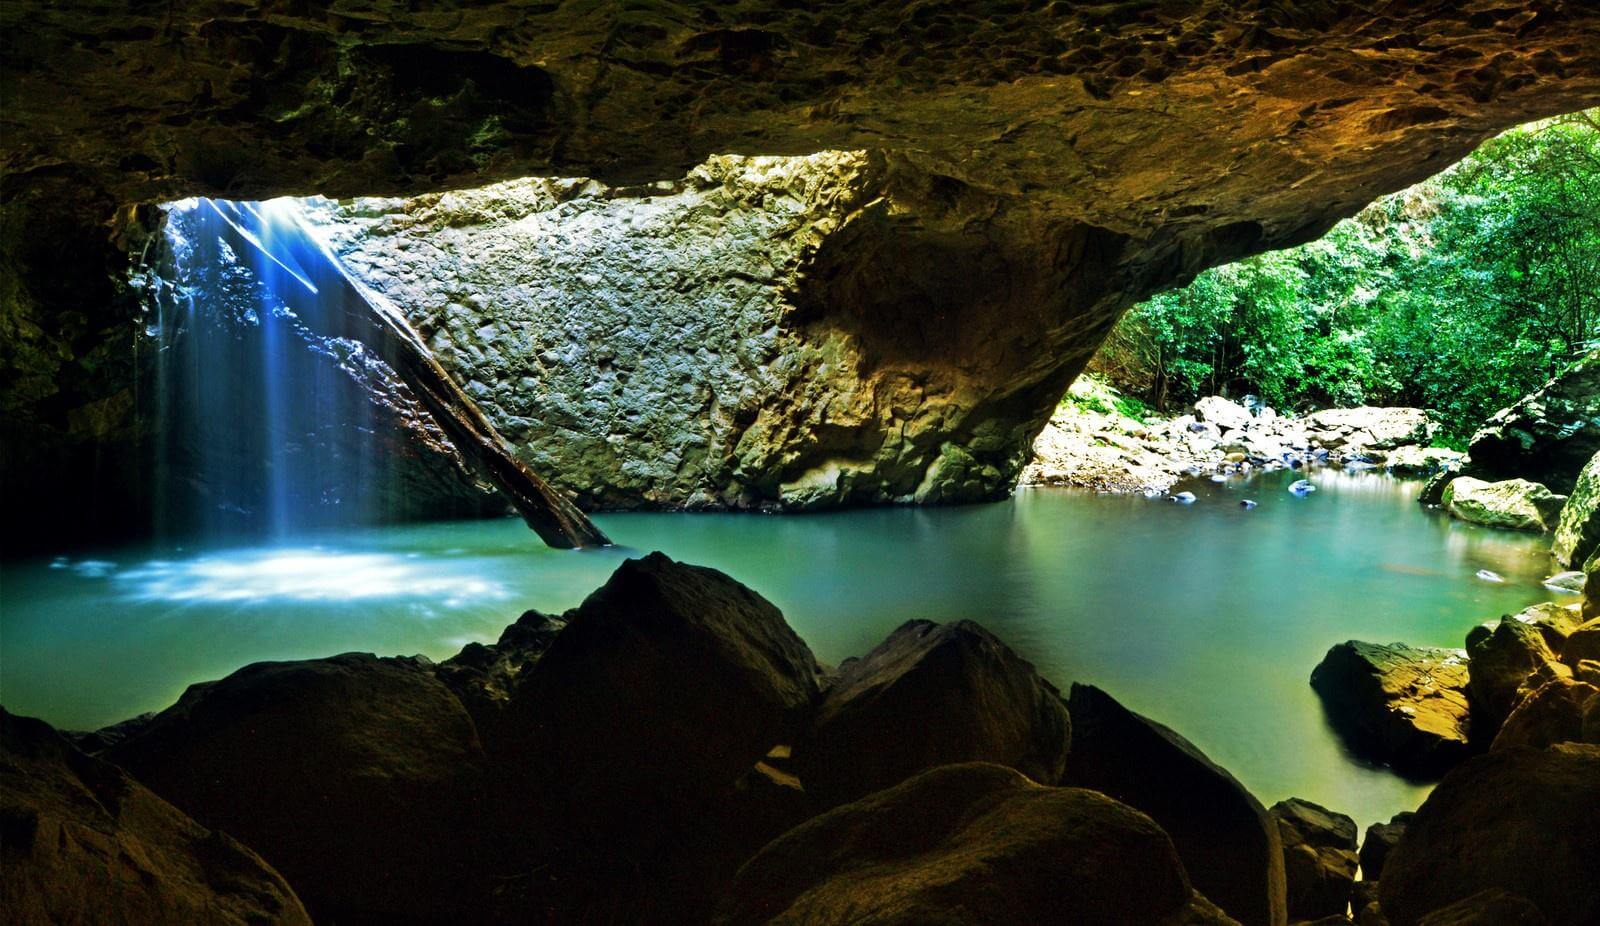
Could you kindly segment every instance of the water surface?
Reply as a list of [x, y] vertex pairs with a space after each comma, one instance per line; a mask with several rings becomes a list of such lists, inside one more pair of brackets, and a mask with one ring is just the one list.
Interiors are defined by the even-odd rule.
[[[519, 521], [473, 521], [313, 534], [283, 545], [210, 549], [130, 548], [0, 565], [0, 703], [67, 728], [90, 728], [170, 704], [190, 682], [216, 678], [251, 661], [311, 657], [353, 650], [447, 658], [468, 641], [490, 641], [525, 608], [564, 611], [603, 581], [622, 558], [658, 548], [677, 559], [721, 568], [773, 600], [823, 661], [861, 654], [907, 618], [978, 619], [1064, 688], [1074, 679], [1101, 685], [1129, 706], [1177, 728], [1269, 803], [1296, 795], [1351, 814], [1364, 824], [1416, 806], [1427, 789], [1347, 757], [1326, 725], [1307, 676], [1329, 646], [1349, 638], [1457, 647], [1472, 624], [1550, 597], [1538, 582], [1548, 572], [1547, 539], [1464, 525], [1415, 505], [1416, 484], [1377, 475], [1322, 472], [1312, 497], [1291, 497], [1286, 473], [1188, 487], [1201, 497], [1192, 505], [1046, 489], [1025, 490], [1003, 504], [933, 509], [892, 508], [796, 516], [701, 514], [615, 514], [595, 519], [623, 548], [590, 553], [544, 549]], [[1503, 584], [1477, 579], [1481, 568], [1505, 576]], [[1236, 505], [1245, 496], [1260, 501], [1253, 511]]]

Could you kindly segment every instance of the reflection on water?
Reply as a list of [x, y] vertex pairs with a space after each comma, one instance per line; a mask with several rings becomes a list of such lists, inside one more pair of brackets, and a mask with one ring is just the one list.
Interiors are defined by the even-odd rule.
[[[1549, 597], [1547, 540], [1464, 525], [1415, 506], [1416, 485], [1377, 475], [1324, 472], [1313, 477], [1322, 490], [1302, 499], [1287, 493], [1288, 473], [1184, 486], [1199, 497], [1193, 505], [1035, 489], [1002, 504], [939, 509], [881, 509], [799, 516], [622, 514], [597, 519], [625, 548], [577, 553], [544, 549], [519, 521], [464, 522], [318, 534], [273, 548], [188, 550], [126, 549], [0, 565], [0, 702], [71, 728], [89, 728], [171, 703], [188, 683], [220, 676], [250, 661], [309, 657], [353, 650], [447, 657], [470, 640], [491, 640], [524, 609], [565, 610], [602, 582], [623, 557], [659, 548], [676, 558], [721, 568], [773, 600], [824, 661], [862, 653], [907, 618], [979, 619], [1057, 682], [1090, 681], [1186, 734], [1269, 803], [1294, 794], [1349, 813], [1366, 823], [1415, 806], [1426, 790], [1349, 759], [1328, 730], [1306, 678], [1328, 646], [1349, 638], [1457, 647], [1472, 624]], [[1485, 568], [1505, 578], [1504, 584], [1474, 578]]]

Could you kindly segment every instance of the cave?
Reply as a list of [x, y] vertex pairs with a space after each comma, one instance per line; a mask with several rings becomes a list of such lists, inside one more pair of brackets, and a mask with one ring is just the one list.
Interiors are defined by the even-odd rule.
[[1242, 337], [1221, 338], [1209, 380], [1117, 376], [1134, 325], [1254, 260], [1305, 275], [1339, 234], [1395, 238], [1384, 279], [1414, 251], [1452, 246], [1437, 189], [1553, 125], [1577, 140], [1576, 222], [1599, 209], [1600, 10], [1573, 0], [1389, 4], [1324, 2], [740, 4], [103, 6], [19, 0], [5, 7], [0, 191], [0, 492], [4, 492], [4, 902], [16, 922], [926, 922], [1265, 923], [1581, 922], [1600, 913], [1585, 861], [1600, 849], [1600, 627], [1584, 588], [1600, 562], [1600, 315], [1585, 246], [1567, 227], [1483, 232], [1489, 245], [1528, 238], [1517, 281], [1573, 261], [1568, 331], [1437, 335], [1467, 355], [1516, 355], [1515, 385], [1477, 388], [1490, 369], [1390, 376], [1358, 397], [1273, 398]]

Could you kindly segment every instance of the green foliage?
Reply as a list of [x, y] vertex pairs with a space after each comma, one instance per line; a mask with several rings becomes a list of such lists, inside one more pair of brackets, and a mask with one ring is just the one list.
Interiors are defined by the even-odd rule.
[[1123, 384], [1137, 385], [1159, 408], [1210, 393], [1255, 394], [1283, 409], [1369, 404], [1422, 406], [1440, 413], [1446, 439], [1459, 444], [1490, 414], [1534, 388], [1600, 338], [1600, 109], [1515, 129], [1486, 143], [1463, 162], [1422, 184], [1380, 200], [1317, 242], [1206, 271], [1187, 287], [1155, 296], [1129, 313], [1108, 342], [1097, 365]]

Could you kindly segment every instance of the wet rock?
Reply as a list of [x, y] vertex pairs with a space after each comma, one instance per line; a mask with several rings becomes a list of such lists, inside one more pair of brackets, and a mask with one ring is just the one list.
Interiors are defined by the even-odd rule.
[[1477, 629], [1469, 635], [1467, 648], [1469, 682], [1475, 734], [1486, 742], [1515, 705], [1519, 690], [1535, 671], [1558, 660], [1537, 626], [1509, 616], [1496, 623], [1487, 633]]
[[1418, 926], [1546, 926], [1550, 921], [1529, 900], [1499, 889], [1490, 889], [1478, 893], [1426, 915], [1419, 922]]
[[1494, 887], [1524, 897], [1555, 923], [1591, 923], [1600, 921], [1600, 886], [1594, 877], [1593, 860], [1600, 856], [1600, 745], [1563, 744], [1544, 749], [1517, 747], [1496, 750], [1468, 761], [1448, 775], [1425, 801], [1385, 865], [1380, 885], [1381, 908], [1394, 926], [1413, 926], [1429, 913]]
[[223, 832], [206, 829], [114, 766], [80, 752], [43, 722], [0, 711], [0, 890], [8, 923], [141, 923], [308, 924], [312, 922], [287, 882], [258, 855]]
[[714, 919], [725, 926], [768, 923], [847, 924], [925, 924], [1060, 923], [1093, 924], [1223, 923], [1229, 921], [1192, 890], [1171, 841], [1150, 818], [1100, 794], [1074, 788], [1044, 788], [1006, 767], [979, 763], [939, 767], [809, 821], [772, 842], [743, 867]]
[[1043, 784], [1055, 784], [1066, 765], [1073, 726], [1057, 689], [1038, 675], [1033, 666], [983, 628], [969, 620], [943, 624], [911, 620], [863, 657], [845, 663], [795, 750], [795, 764], [807, 789], [826, 802], [842, 802], [891, 786], [930, 767], [978, 760], [1009, 766]]
[[592, 832], [635, 833], [652, 820], [664, 821], [689, 815], [729, 787], [773, 747], [790, 740], [801, 717], [818, 699], [820, 670], [811, 653], [772, 604], [720, 571], [675, 562], [659, 552], [624, 562], [603, 586], [565, 616], [566, 624], [513, 693], [504, 711], [506, 753], [547, 807], [567, 807]]
[[1404, 834], [1406, 826], [1415, 814], [1411, 812], [1396, 813], [1387, 823], [1375, 823], [1368, 826], [1359, 853], [1359, 859], [1363, 881], [1371, 882], [1380, 881], [1386, 859]]
[[1460, 476], [1459, 472], [1452, 470], [1444, 470], [1429, 477], [1424, 483], [1419, 492], [1418, 500], [1421, 505], [1442, 505], [1445, 490], [1450, 483]]
[[1582, 594], [1586, 579], [1585, 574], [1579, 571], [1563, 571], [1547, 577], [1542, 584], [1551, 590], [1568, 594]]
[[1468, 448], [1474, 470], [1502, 478], [1519, 477], [1543, 483], [1559, 493], [1572, 491], [1583, 469], [1600, 449], [1600, 352], [1593, 352], [1520, 401], [1495, 414], [1472, 439]]
[[1072, 750], [1063, 784], [1100, 791], [1149, 815], [1169, 833], [1195, 888], [1243, 924], [1281, 924], [1287, 921], [1283, 850], [1277, 826], [1257, 800], [1228, 773], [1180, 735], [1162, 725], [1130, 711], [1098, 688], [1074, 683], [1068, 700], [1074, 726]]
[[1468, 669], [1464, 651], [1414, 647], [1399, 643], [1384, 645], [1352, 640], [1332, 647], [1311, 675], [1311, 685], [1318, 693], [1331, 723], [1354, 751], [1375, 761], [1389, 764], [1403, 774], [1424, 777], [1440, 775], [1468, 755], [1469, 718], [1467, 693]]
[[1358, 829], [1353, 819], [1310, 802], [1294, 798], [1276, 803], [1269, 812], [1277, 824], [1283, 848], [1286, 884], [1287, 914], [1291, 921], [1343, 916], [1349, 903], [1358, 865], [1357, 841]]
[[1521, 479], [1513, 479], [1490, 483], [1476, 478], [1463, 476], [1452, 481], [1444, 488], [1441, 499], [1444, 507], [1454, 517], [1469, 522], [1502, 529], [1542, 532], [1552, 528], [1566, 498], [1552, 494], [1544, 485]]
[[203, 823], [242, 838], [279, 869], [318, 918], [401, 919], [464, 915], [480, 897], [478, 841], [485, 760], [473, 723], [460, 702], [421, 661], [347, 654], [326, 659], [253, 664], [215, 682], [191, 686], [177, 702], [106, 754], [149, 787]]
[[1490, 748], [1499, 749], [1515, 746], [1547, 746], [1562, 742], [1581, 742], [1600, 743], [1600, 687], [1585, 681], [1559, 677], [1548, 680], [1534, 690], [1523, 695], [1499, 729]]
[[1557, 519], [1552, 545], [1552, 553], [1558, 563], [1571, 569], [1579, 570], [1600, 545], [1600, 452], [1586, 463]]

